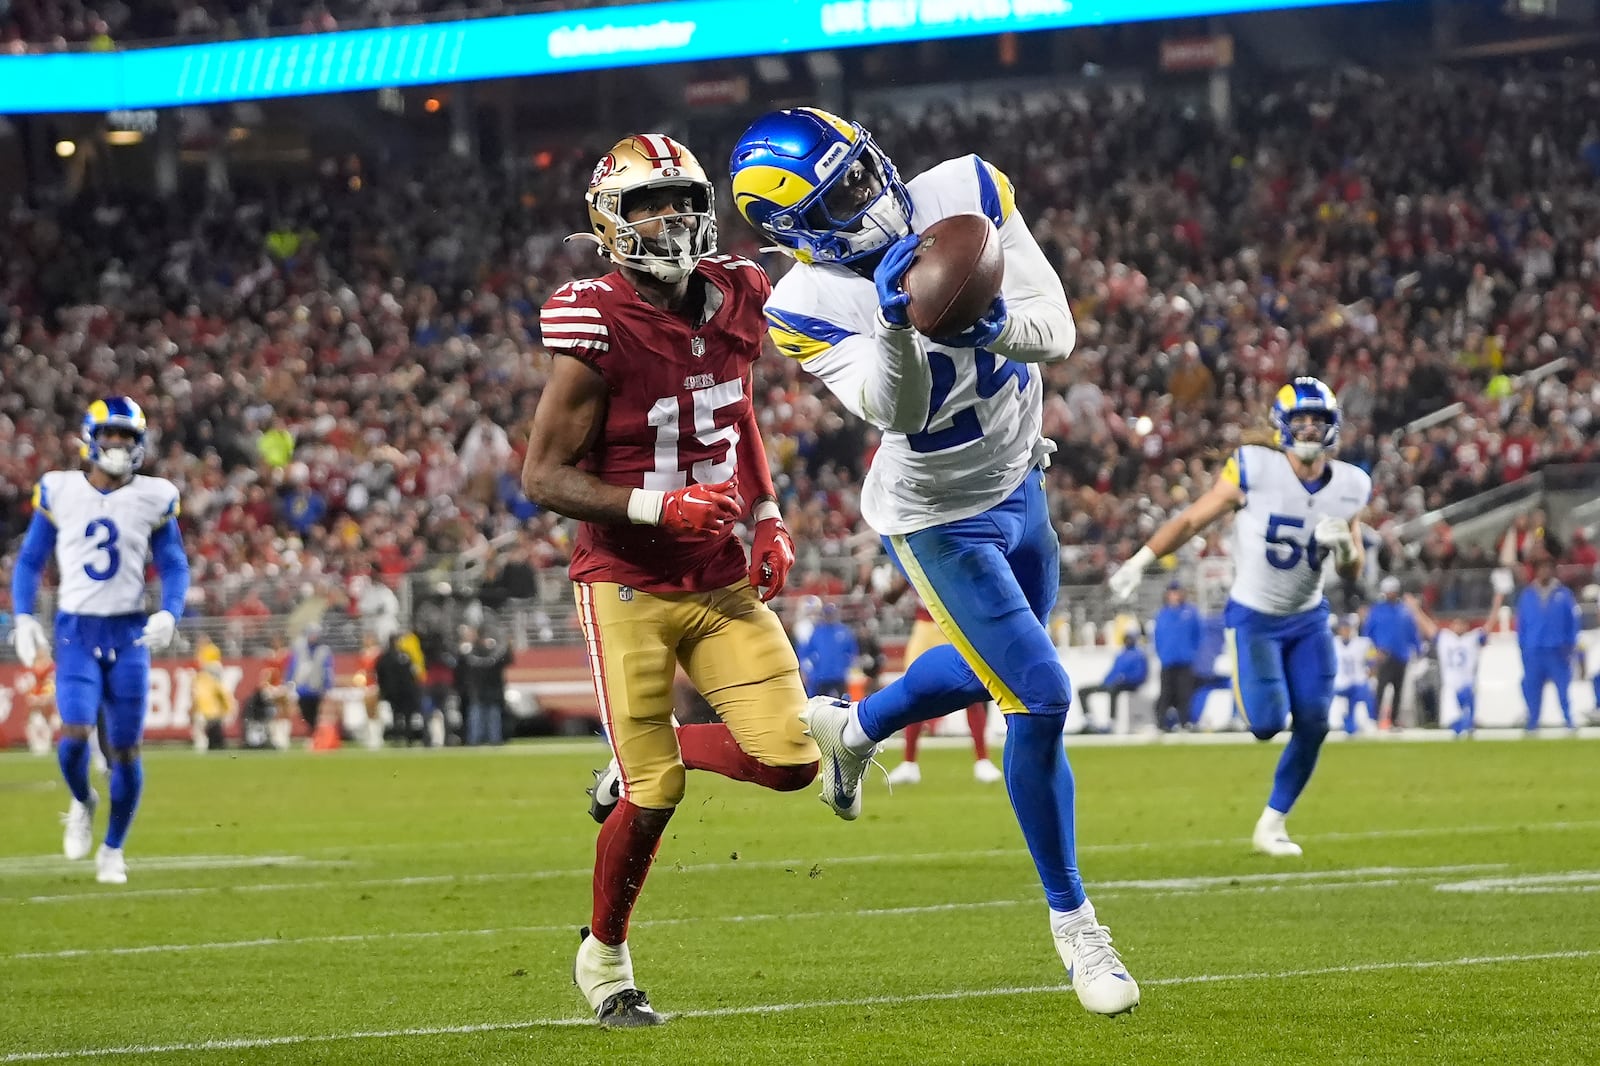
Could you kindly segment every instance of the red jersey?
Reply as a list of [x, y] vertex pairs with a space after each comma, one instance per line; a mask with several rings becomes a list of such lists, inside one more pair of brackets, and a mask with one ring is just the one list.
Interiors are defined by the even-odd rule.
[[[699, 325], [649, 304], [619, 272], [569, 284], [553, 294], [540, 313], [544, 344], [554, 353], [579, 358], [603, 376], [609, 395], [599, 432], [580, 467], [609, 484], [662, 492], [735, 478], [740, 421], [751, 411], [750, 367], [760, 355], [766, 328], [763, 307], [772, 285], [763, 270], [749, 260], [719, 255], [701, 260], [690, 282], [707, 286]], [[655, 526], [581, 522], [568, 573], [575, 582], [611, 582], [647, 592], [704, 592], [734, 584], [748, 574], [744, 547], [731, 531], [697, 536], [673, 535]]]

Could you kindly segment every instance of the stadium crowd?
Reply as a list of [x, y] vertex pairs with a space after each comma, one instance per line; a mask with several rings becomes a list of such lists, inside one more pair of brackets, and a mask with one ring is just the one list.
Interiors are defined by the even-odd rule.
[[[287, 33], [323, 33], [345, 28], [395, 25], [451, 17], [484, 16], [527, 11], [558, 5], [530, 0], [161, 0], [0, 0], [0, 51], [18, 53], [72, 49], [108, 51], [131, 43], [165, 41], [177, 38], [240, 39]], [[559, 6], [566, 9], [599, 6], [594, 0], [561, 0]]]
[[[1045, 430], [1059, 445], [1050, 477], [1067, 581], [1096, 584], [1169, 514], [1205, 489], [1221, 455], [1251, 432], [1286, 377], [1316, 372], [1338, 390], [1346, 416], [1341, 455], [1374, 473], [1377, 531], [1558, 461], [1594, 460], [1599, 452], [1600, 134], [1592, 117], [1600, 74], [1576, 67], [1555, 78], [1428, 72], [1400, 86], [1346, 73], [1238, 103], [1232, 129], [1167, 104], [1127, 96], [1009, 102], [994, 112], [862, 115], [905, 174], [976, 146], [1014, 178], [1021, 207], [1065, 280], [1081, 330], [1076, 356], [1049, 369]], [[537, 334], [537, 306], [560, 283], [604, 269], [587, 244], [560, 241], [584, 221], [580, 196], [603, 138], [509, 177], [453, 160], [417, 176], [372, 175], [330, 160], [316, 181], [191, 204], [116, 200], [16, 203], [0, 223], [0, 537], [11, 542], [29, 518], [28, 489], [43, 470], [75, 463], [77, 420], [92, 397], [123, 391], [141, 400], [152, 420], [153, 468], [181, 485], [199, 615], [281, 613], [311, 594], [347, 604], [357, 575], [401, 576], [465, 557], [483, 559], [521, 532], [524, 565], [537, 571], [564, 563], [569, 530], [520, 496], [521, 440], [549, 364]], [[835, 593], [866, 586], [873, 568], [818, 565], [877, 545], [858, 520], [858, 488], [877, 439], [785, 359], [761, 362], [757, 395], [788, 521], [803, 552], [796, 591]], [[730, 217], [722, 227], [724, 250], [759, 256], [755, 234]], [[1455, 399], [1467, 414], [1424, 430], [1403, 427]], [[1513, 377], [1560, 359], [1561, 371], [1524, 386]], [[723, 145], [696, 145], [715, 174]]]

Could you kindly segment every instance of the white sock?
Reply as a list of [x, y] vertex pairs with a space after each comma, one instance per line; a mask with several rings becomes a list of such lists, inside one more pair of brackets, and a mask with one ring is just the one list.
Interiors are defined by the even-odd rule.
[[842, 738], [846, 747], [857, 754], [868, 754], [876, 747], [876, 743], [866, 734], [859, 721], [859, 704], [851, 704], [849, 717], [842, 734]]
[[1258, 826], [1281, 832], [1286, 832], [1286, 814], [1269, 807], [1265, 807], [1258, 821]]
[[1084, 922], [1092, 923], [1097, 919], [1092, 903], [1086, 899], [1084, 903], [1070, 911], [1063, 911], [1051, 908], [1049, 912], [1050, 916], [1050, 923], [1053, 935], [1062, 935], [1069, 927]]

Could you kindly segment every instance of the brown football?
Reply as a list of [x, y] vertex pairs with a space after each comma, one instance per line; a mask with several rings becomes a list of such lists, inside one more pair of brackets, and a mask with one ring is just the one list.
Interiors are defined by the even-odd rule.
[[933, 224], [924, 231], [911, 264], [902, 280], [902, 288], [910, 297], [906, 313], [915, 330], [929, 337], [952, 337], [972, 327], [989, 308], [1002, 289], [1004, 261], [997, 230], [985, 216], [974, 212], [952, 215]]

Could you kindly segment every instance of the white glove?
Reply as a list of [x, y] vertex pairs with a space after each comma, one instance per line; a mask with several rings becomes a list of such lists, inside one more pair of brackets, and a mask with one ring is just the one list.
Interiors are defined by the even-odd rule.
[[1319, 522], [1313, 534], [1322, 549], [1333, 552], [1336, 562], [1340, 567], [1348, 564], [1355, 558], [1354, 540], [1350, 527], [1346, 521], [1337, 518], [1329, 517]]
[[1515, 580], [1510, 570], [1505, 568], [1496, 568], [1491, 575], [1491, 583], [1493, 591], [1500, 596], [1508, 596], [1515, 590]]
[[139, 645], [147, 646], [154, 650], [160, 650], [170, 644], [176, 632], [176, 619], [172, 613], [163, 610], [149, 616], [142, 634], [135, 643]]
[[1114, 572], [1109, 579], [1108, 583], [1114, 601], [1119, 602], [1125, 601], [1132, 597], [1141, 584], [1145, 570], [1156, 558], [1153, 552], [1147, 547], [1141, 547], [1138, 552]]
[[49, 648], [49, 642], [45, 629], [33, 615], [19, 614], [14, 619], [12, 642], [19, 659], [25, 667], [32, 667], [39, 657], [40, 652]]

